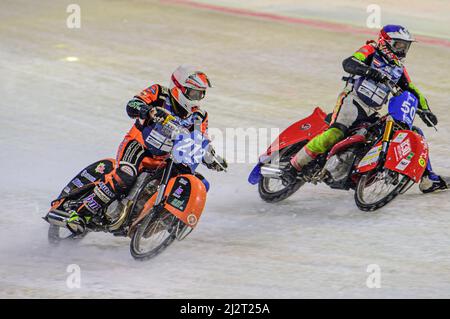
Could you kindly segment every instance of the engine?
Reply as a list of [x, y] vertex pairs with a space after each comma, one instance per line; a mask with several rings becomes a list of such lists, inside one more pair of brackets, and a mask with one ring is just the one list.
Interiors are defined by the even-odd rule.
[[346, 179], [351, 169], [355, 158], [354, 149], [350, 148], [343, 152], [334, 155], [328, 159], [323, 169], [326, 170], [329, 176], [332, 180], [332, 182], [340, 182]]

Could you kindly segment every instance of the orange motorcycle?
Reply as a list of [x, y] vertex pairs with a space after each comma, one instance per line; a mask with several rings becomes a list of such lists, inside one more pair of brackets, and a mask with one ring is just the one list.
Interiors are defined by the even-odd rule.
[[80, 172], [63, 190], [56, 200], [52, 201], [52, 207], [44, 218], [50, 225], [48, 233], [49, 243], [57, 244], [63, 241], [79, 241], [92, 231], [101, 231], [111, 233], [116, 236], [131, 237], [130, 249], [131, 255], [138, 260], [147, 260], [159, 254], [176, 240], [180, 241], [187, 237], [197, 225], [204, 209], [209, 185], [205, 178], [195, 171], [198, 165], [206, 160], [214, 162], [225, 170], [224, 164], [215, 154], [207, 139], [205, 139], [199, 131], [189, 132], [173, 121], [164, 121], [165, 131], [173, 141], [173, 148], [166, 160], [158, 162], [147, 160], [142, 163], [143, 169], [134, 186], [126, 197], [115, 201], [101, 214], [93, 217], [88, 221], [85, 231], [81, 234], [74, 233], [67, 225], [70, 221], [70, 209], [72, 204], [78, 201], [99, 183], [103, 175], [111, 172], [115, 164], [115, 159], [107, 159], [99, 161], [90, 165]]

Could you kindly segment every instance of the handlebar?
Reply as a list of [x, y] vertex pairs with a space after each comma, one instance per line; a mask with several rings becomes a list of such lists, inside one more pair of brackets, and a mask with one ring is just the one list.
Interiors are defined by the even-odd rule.
[[168, 115], [164, 118], [156, 118], [152, 119], [157, 123], [159, 123], [163, 126], [167, 133], [167, 136], [170, 136], [171, 139], [174, 140], [181, 134], [189, 134], [189, 130], [186, 128], [175, 122], [175, 117], [170, 114], [166, 114]]
[[[394, 96], [400, 95], [403, 91], [398, 84], [393, 82], [388, 78], [387, 77], [381, 82], [388, 86]], [[423, 112], [423, 110], [419, 108], [417, 108], [417, 113], [419, 114]]]
[[[397, 96], [402, 94], [403, 93], [403, 89], [396, 83], [392, 81], [386, 76], [379, 82], [386, 85], [392, 93], [393, 96]], [[342, 80], [347, 82], [348, 83], [354, 83], [353, 75], [349, 77], [345, 76], [341, 78], [343, 79]], [[417, 109], [417, 114], [422, 114], [424, 113], [422, 109], [418, 108]], [[434, 128], [437, 132], [437, 129], [435, 125], [433, 125]]]
[[380, 82], [386, 85], [390, 90], [394, 96], [400, 95], [403, 91], [398, 84], [392, 81], [387, 77], [383, 77], [385, 78]]
[[[170, 136], [170, 137], [174, 142], [181, 135], [191, 135], [190, 131], [185, 127], [175, 122], [175, 118], [173, 115], [169, 114], [164, 118], [154, 118], [154, 122], [160, 123], [165, 131], [166, 136]], [[224, 166], [219, 157], [217, 157], [214, 150], [210, 144], [207, 150], [207, 156], [211, 162], [216, 164], [216, 165], [221, 167], [223, 171], [227, 172], [226, 166]]]

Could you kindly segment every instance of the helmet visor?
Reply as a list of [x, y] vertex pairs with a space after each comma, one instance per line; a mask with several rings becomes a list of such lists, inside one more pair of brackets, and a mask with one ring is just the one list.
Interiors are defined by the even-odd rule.
[[403, 58], [407, 56], [406, 55], [410, 47], [411, 43], [410, 41], [400, 40], [393, 40], [391, 46], [393, 51], [399, 58]]
[[186, 88], [186, 92], [184, 93], [187, 98], [192, 101], [198, 101], [202, 100], [205, 96], [206, 92], [205, 90], [199, 90], [191, 88]]

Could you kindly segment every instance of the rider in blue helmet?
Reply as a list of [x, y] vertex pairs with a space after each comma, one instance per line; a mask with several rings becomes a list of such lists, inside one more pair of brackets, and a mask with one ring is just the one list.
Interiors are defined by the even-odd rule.
[[[351, 75], [351, 80], [339, 97], [334, 111], [330, 128], [314, 138], [293, 157], [283, 176], [288, 183], [295, 182], [298, 173], [306, 165], [319, 155], [327, 152], [338, 142], [344, 139], [350, 127], [359, 121], [363, 121], [379, 110], [385, 103], [390, 92], [385, 92], [386, 99], [371, 100], [376, 94], [370, 94], [372, 98], [363, 95], [362, 90], [359, 90], [359, 84], [366, 79], [374, 83], [374, 90], [382, 90], [381, 82], [387, 77], [391, 78], [395, 74], [397, 85], [415, 95], [419, 99], [420, 116], [427, 126], [431, 127], [437, 125], [438, 121], [436, 116], [432, 113], [425, 97], [412, 82], [404, 66], [403, 62], [414, 39], [406, 27], [398, 25], [386, 25], [380, 30], [378, 40], [370, 40], [351, 56], [343, 61], [343, 69]], [[424, 194], [448, 188], [446, 182], [433, 171], [429, 160], [419, 187]], [[422, 131], [414, 126], [415, 131], [423, 135]]]

